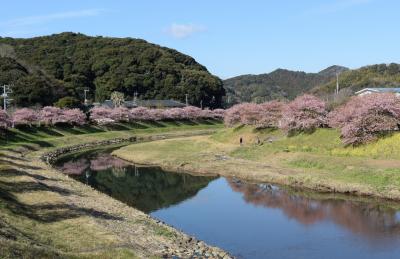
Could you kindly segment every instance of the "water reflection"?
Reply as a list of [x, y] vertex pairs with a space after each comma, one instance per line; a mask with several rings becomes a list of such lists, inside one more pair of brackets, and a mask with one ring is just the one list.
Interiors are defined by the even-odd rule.
[[210, 181], [216, 179], [216, 177], [193, 176], [194, 175], [171, 173], [165, 172], [158, 168], [150, 167], [137, 167], [118, 158], [114, 157], [107, 153], [92, 153], [59, 164], [58, 169], [76, 179], [89, 185], [102, 192], [106, 193], [115, 198], [131, 206], [133, 206], [147, 213], [179, 203], [196, 195], [199, 190], [207, 186]]
[[348, 230], [355, 234], [375, 240], [392, 236], [398, 237], [400, 233], [400, 220], [395, 210], [387, 207], [383, 203], [368, 201], [370, 202], [335, 198], [331, 195], [323, 194], [314, 194], [293, 190], [284, 190], [278, 187], [266, 184], [252, 184], [233, 179], [229, 179], [228, 184], [235, 192], [239, 192], [243, 194], [243, 199], [248, 203], [263, 207], [280, 209], [288, 218], [293, 219], [304, 225], [310, 225], [325, 221], [329, 221]]
[[364, 258], [396, 258], [400, 253], [400, 213], [387, 204], [379, 201], [332, 194], [322, 194], [266, 184], [254, 184], [232, 179], [205, 177], [165, 172], [157, 168], [137, 167], [110, 155], [108, 150], [100, 153], [93, 152], [69, 158], [59, 164], [59, 169], [74, 178], [90, 185], [96, 189], [139, 209], [209, 243], [226, 249], [239, 258]]

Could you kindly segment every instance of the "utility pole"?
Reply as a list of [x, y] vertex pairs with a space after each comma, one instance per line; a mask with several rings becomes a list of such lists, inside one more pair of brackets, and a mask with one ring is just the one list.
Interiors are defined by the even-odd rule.
[[188, 94], [185, 94], [186, 102], [186, 106], [189, 106], [188, 98]]
[[84, 89], [84, 104], [87, 105], [88, 103], [87, 96], [87, 92], [89, 92], [89, 89]]
[[200, 103], [201, 109], [203, 109], [203, 100], [201, 100]]
[[336, 95], [338, 95], [339, 91], [339, 73], [336, 73]]
[[4, 85], [2, 86], [3, 88], [3, 94], [1, 96], [3, 99], [3, 107], [4, 111], [7, 111], [7, 104], [8, 104], [13, 100], [8, 98], [10, 93], [12, 93], [11, 86], [9, 85]]
[[136, 90], [134, 93], [134, 97], [133, 101], [136, 103], [137, 102], [137, 98], [138, 94]]

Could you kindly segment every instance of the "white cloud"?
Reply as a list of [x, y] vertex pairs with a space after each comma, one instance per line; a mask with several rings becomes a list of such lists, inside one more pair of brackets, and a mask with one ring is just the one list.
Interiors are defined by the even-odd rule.
[[320, 14], [333, 13], [341, 11], [346, 9], [364, 5], [370, 3], [375, 0], [335, 0], [335, 1], [319, 6], [309, 11], [309, 13], [314, 14]]
[[169, 26], [166, 30], [167, 33], [173, 37], [179, 39], [187, 38], [195, 33], [204, 31], [207, 29], [203, 26], [191, 24], [181, 24], [173, 23], [173, 24]]
[[86, 17], [96, 16], [103, 12], [103, 9], [88, 9], [84, 10], [55, 13], [46, 15], [34, 16], [30, 16], [18, 18], [10, 20], [4, 22], [0, 22], [0, 27], [9, 27], [7, 28], [14, 27], [12, 28], [20, 27], [24, 27], [39, 24], [48, 23], [52, 21], [59, 20], [75, 18]]

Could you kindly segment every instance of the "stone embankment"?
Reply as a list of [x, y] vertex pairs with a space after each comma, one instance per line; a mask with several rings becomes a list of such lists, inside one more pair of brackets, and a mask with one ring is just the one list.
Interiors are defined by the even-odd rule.
[[186, 137], [193, 136], [208, 135], [216, 131], [213, 130], [203, 130], [201, 131], [197, 131], [193, 133], [184, 132], [179, 134], [163, 134], [143, 136], [133, 136], [125, 138], [116, 138], [98, 141], [90, 142], [59, 148], [45, 153], [40, 156], [40, 159], [48, 164], [53, 164], [60, 156], [65, 155], [71, 153], [78, 152], [82, 150], [121, 144], [128, 143], [126, 144], [137, 142], [143, 142], [159, 140], [177, 137]]
[[107, 146], [121, 144], [131, 142], [135, 142], [137, 141], [137, 137], [133, 136], [135, 137], [123, 138], [117, 138], [106, 140], [91, 142], [75, 145], [65, 147], [56, 149], [52, 151], [46, 153], [41, 156], [41, 160], [47, 163], [47, 164], [51, 164], [55, 162], [60, 156], [80, 151], [86, 149], [94, 148], [103, 146]]

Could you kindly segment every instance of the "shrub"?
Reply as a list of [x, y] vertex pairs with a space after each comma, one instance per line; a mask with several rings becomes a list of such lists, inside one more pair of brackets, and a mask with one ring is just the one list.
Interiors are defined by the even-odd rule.
[[58, 100], [54, 105], [55, 106], [59, 108], [77, 108], [82, 105], [81, 104], [81, 103], [77, 98], [69, 96], [67, 96]]
[[281, 121], [279, 127], [289, 134], [297, 132], [310, 132], [318, 128], [322, 127], [326, 125], [326, 115], [327, 113], [325, 103], [321, 100], [314, 96], [306, 94], [298, 97], [287, 105], [283, 111]]
[[355, 145], [368, 142], [375, 140], [380, 136], [391, 132], [399, 130], [400, 118], [400, 98], [393, 95], [395, 94], [385, 93], [383, 94], [372, 94], [360, 96], [356, 96], [350, 99], [346, 104], [341, 106], [334, 111], [330, 113], [328, 117], [330, 126], [340, 128], [341, 132], [341, 136], [345, 144]]

